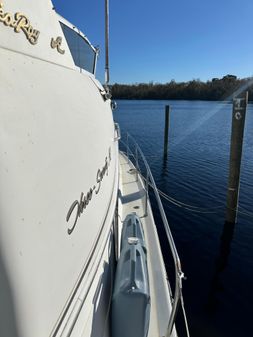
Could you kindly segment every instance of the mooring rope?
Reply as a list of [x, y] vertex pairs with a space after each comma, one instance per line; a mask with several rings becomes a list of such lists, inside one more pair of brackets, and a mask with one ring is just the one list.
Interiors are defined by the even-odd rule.
[[[157, 189], [157, 190], [161, 197], [162, 197], [169, 202], [174, 205], [180, 208], [182, 208], [191, 212], [199, 213], [204, 214], [216, 214], [220, 211], [226, 209], [226, 205], [223, 204], [219, 206], [207, 207], [201, 207], [183, 202], [170, 196], [164, 192], [159, 189]], [[234, 211], [235, 211], [239, 214], [244, 215], [248, 217], [253, 218], [253, 212], [244, 209], [239, 205], [237, 210], [235, 209], [230, 209]], [[146, 182], [146, 178], [142, 175], [141, 174], [142, 179]], [[153, 188], [152, 184], [150, 182], [148, 183], [151, 188]]]

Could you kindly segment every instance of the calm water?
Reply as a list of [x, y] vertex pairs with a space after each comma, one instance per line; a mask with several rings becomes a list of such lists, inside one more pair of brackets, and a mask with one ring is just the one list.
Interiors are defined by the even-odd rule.
[[[117, 102], [118, 108], [114, 114], [115, 120], [120, 123], [122, 134], [128, 131], [134, 136], [148, 159], [155, 179], [159, 188], [169, 195], [185, 203], [204, 208], [212, 208], [212, 213], [198, 213], [164, 202], [165, 209], [178, 250], [187, 279], [184, 283], [184, 296], [189, 324], [192, 337], [224, 337], [253, 336], [252, 328], [253, 278], [253, 216], [245, 215], [246, 211], [253, 212], [253, 105], [248, 106], [245, 132], [244, 147], [241, 172], [240, 205], [241, 212], [238, 217], [238, 221], [234, 228], [230, 226], [224, 226], [224, 207], [226, 200], [231, 123], [232, 105], [227, 103], [191, 101], [126, 101], [122, 100]], [[169, 152], [167, 163], [163, 159], [164, 106], [169, 103], [172, 109], [170, 119]], [[165, 243], [163, 241], [163, 251], [168, 271], [170, 270], [170, 264]], [[158, 219], [157, 224], [161, 237], [164, 237]]]

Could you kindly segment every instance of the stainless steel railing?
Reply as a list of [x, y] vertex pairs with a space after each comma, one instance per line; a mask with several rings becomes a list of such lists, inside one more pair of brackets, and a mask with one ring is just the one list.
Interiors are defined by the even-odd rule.
[[114, 123], [114, 141], [119, 141], [121, 138], [121, 133], [120, 128], [118, 123]]
[[[130, 160], [130, 156], [134, 158], [134, 162], [136, 170], [136, 178], [138, 181], [138, 173], [142, 175], [143, 179], [145, 183], [145, 212], [144, 216], [147, 216], [148, 206], [149, 190], [149, 186], [151, 186], [154, 192], [156, 200], [166, 234], [174, 262], [175, 274], [175, 287], [174, 294], [171, 294], [172, 303], [172, 309], [171, 314], [168, 321], [168, 325], [166, 337], [170, 337], [174, 326], [179, 306], [181, 305], [183, 312], [184, 319], [187, 336], [189, 336], [189, 331], [186, 317], [185, 312], [182, 291], [182, 280], [184, 277], [184, 273], [182, 272], [180, 259], [178, 254], [170, 228], [167, 219], [160, 197], [156, 184], [149, 166], [145, 157], [141, 149], [133, 137], [127, 132], [126, 139], [125, 143], [121, 138], [121, 142], [126, 148], [126, 154], [129, 162]], [[141, 159], [144, 165], [145, 171], [145, 178], [141, 173], [140, 169], [139, 160]], [[170, 286], [168, 284], [170, 292], [171, 293]], [[134, 149], [132, 152], [132, 146]]]

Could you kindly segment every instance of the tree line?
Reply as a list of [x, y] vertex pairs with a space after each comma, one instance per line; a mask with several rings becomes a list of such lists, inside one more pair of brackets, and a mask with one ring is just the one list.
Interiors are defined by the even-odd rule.
[[164, 84], [149, 82], [151, 83], [125, 84], [120, 84], [116, 83], [111, 86], [111, 91], [113, 99], [137, 99], [172, 100], [172, 99], [179, 100], [214, 100], [212, 101], [231, 99], [231, 96], [238, 90], [242, 88], [247, 89], [249, 93], [249, 100], [253, 101], [253, 77], [249, 78], [240, 79], [233, 75], [227, 75], [222, 78], [213, 78], [212, 80], [205, 82], [198, 80], [199, 79], [186, 82], [176, 82], [173, 80]]

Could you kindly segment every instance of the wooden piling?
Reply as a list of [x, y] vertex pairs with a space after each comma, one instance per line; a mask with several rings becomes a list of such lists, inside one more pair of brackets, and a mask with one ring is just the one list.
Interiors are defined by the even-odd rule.
[[248, 100], [248, 92], [244, 92], [244, 93], [233, 99], [232, 125], [231, 139], [230, 152], [230, 165], [228, 186], [227, 197], [226, 222], [231, 223], [236, 223], [237, 217], [238, 202], [240, 182], [240, 172], [242, 152], [246, 111]]
[[164, 158], [167, 158], [168, 152], [168, 144], [169, 128], [169, 120], [170, 110], [170, 106], [168, 105], [166, 105], [165, 110], [165, 119], [164, 136]]

